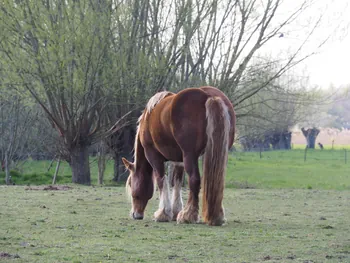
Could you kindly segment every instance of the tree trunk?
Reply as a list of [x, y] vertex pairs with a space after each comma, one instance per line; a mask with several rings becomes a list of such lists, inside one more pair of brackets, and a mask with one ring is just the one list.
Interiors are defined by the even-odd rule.
[[126, 181], [126, 177], [128, 173], [125, 169], [125, 167], [122, 163], [121, 165], [121, 157], [125, 157], [125, 158], [130, 160], [132, 159], [132, 155], [129, 154], [131, 153], [127, 153], [123, 152], [125, 153], [115, 153], [113, 154], [114, 166], [114, 174], [113, 181], [118, 182], [119, 182], [125, 179]]
[[103, 146], [101, 146], [98, 156], [98, 184], [102, 185], [103, 183], [104, 175], [106, 164], [106, 157], [105, 152]]
[[316, 139], [320, 131], [319, 129], [315, 128], [304, 130], [306, 129], [302, 128], [302, 132], [306, 139], [307, 143], [307, 148], [311, 149], [315, 149], [315, 145]]
[[316, 137], [311, 135], [309, 135], [307, 139], [307, 147], [310, 149], [315, 149], [315, 145]]
[[89, 185], [91, 184], [90, 168], [89, 163], [89, 158], [88, 147], [84, 145], [83, 146], [79, 146], [71, 150], [70, 155], [70, 166], [72, 170], [72, 181], [73, 183]]
[[120, 163], [119, 158], [119, 154], [115, 153], [114, 155], [113, 153], [114, 167], [114, 172], [113, 181], [118, 182], [119, 182], [120, 178], [119, 179], [120, 175], [120, 171], [119, 169]]
[[5, 177], [6, 185], [10, 185], [11, 181], [9, 165], [8, 155], [9, 154], [5, 153]]

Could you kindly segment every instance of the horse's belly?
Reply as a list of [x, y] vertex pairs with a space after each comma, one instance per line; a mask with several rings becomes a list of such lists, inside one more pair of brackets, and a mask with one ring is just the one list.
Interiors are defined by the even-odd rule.
[[163, 155], [166, 160], [176, 162], [182, 162], [183, 160], [182, 152], [178, 145], [175, 143], [177, 142], [173, 143], [168, 141], [167, 143], [163, 142], [158, 144], [156, 144], [157, 150]]

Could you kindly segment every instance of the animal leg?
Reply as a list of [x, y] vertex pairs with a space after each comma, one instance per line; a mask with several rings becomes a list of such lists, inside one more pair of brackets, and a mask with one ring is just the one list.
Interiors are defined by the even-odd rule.
[[184, 167], [179, 165], [176, 165], [170, 164], [174, 166], [172, 173], [172, 187], [173, 187], [171, 204], [172, 208], [173, 216], [173, 221], [177, 221], [177, 216], [179, 213], [183, 208], [183, 204], [181, 190], [184, 172]]
[[173, 215], [171, 207], [169, 183], [165, 175], [163, 158], [155, 151], [151, 150], [147, 150], [145, 153], [147, 158], [149, 162], [153, 168], [155, 177], [156, 179], [160, 194], [159, 208], [154, 214], [154, 220], [158, 222], [168, 222], [172, 220]]
[[184, 166], [186, 171], [189, 176], [189, 181], [190, 191], [188, 200], [186, 205], [183, 210], [181, 210], [177, 217], [177, 223], [197, 223], [199, 219], [198, 215], [199, 207], [199, 201], [200, 181], [200, 177], [198, 165], [198, 158], [187, 156], [189, 157], [184, 157]]
[[173, 217], [173, 213], [171, 208], [169, 184], [167, 179], [165, 175], [161, 178], [157, 176], [157, 181], [160, 192], [160, 199], [159, 206], [158, 210], [154, 213], [154, 220], [158, 222], [167, 222], [171, 221]]

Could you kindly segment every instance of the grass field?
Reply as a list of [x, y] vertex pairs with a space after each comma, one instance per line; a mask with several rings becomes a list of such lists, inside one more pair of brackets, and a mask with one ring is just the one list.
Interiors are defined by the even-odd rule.
[[[345, 152], [341, 150], [308, 151], [306, 162], [304, 162], [304, 150], [263, 152], [261, 158], [259, 153], [233, 153], [229, 160], [224, 203], [226, 211], [227, 224], [222, 227], [209, 227], [203, 224], [189, 225], [178, 225], [174, 222], [168, 223], [156, 223], [152, 221], [152, 216], [158, 205], [158, 192], [153, 198], [147, 208], [145, 220], [135, 221], [128, 218], [130, 206], [125, 197], [123, 187], [105, 186], [94, 186], [90, 187], [68, 184], [69, 188], [58, 190], [44, 190], [45, 186], [34, 186], [33, 177], [40, 183], [51, 182], [50, 170], [46, 177], [39, 175], [46, 172], [49, 162], [27, 162], [17, 183], [31, 184], [31, 186], [0, 186], [0, 262], [239, 262], [301, 262], [305, 263], [326, 262], [350, 262], [350, 162], [345, 163]], [[64, 164], [61, 170], [61, 182], [70, 181], [69, 167]], [[111, 178], [113, 165], [109, 164], [106, 175], [107, 185]], [[96, 168], [92, 162], [92, 182], [96, 183]], [[23, 181], [24, 174], [29, 181]], [[184, 193], [185, 199], [188, 191]]]
[[61, 191], [29, 190], [24, 186], [1, 187], [0, 188], [1, 225], [0, 230], [0, 250], [4, 256], [0, 262], [241, 262], [350, 262], [350, 227], [349, 223], [350, 211], [350, 191], [306, 190], [286, 190], [226, 189], [225, 205], [228, 222], [224, 227], [209, 227], [203, 224], [191, 225], [177, 225], [173, 222], [169, 223], [156, 223], [152, 221], [152, 215], [157, 206], [157, 200], [153, 199], [147, 208], [145, 220], [135, 221], [128, 218], [129, 207], [121, 187], [95, 187], [71, 186], [72, 189]]
[[[304, 161], [304, 149], [297, 149], [290, 151], [274, 151], [262, 152], [261, 159], [259, 152], [233, 152], [230, 156], [228, 163], [226, 182], [226, 187], [231, 188], [244, 188], [277, 189], [285, 188], [292, 189], [319, 189], [350, 190], [350, 159], [345, 164], [345, 152], [343, 149], [331, 150], [310, 150], [307, 152], [306, 161]], [[46, 171], [51, 161], [26, 161], [19, 172], [12, 173], [12, 180], [17, 185], [30, 185], [51, 184], [55, 167], [55, 162], [49, 171]], [[62, 162], [57, 180], [57, 184], [65, 184], [71, 182], [71, 170], [67, 163]], [[116, 185], [112, 180], [113, 176], [113, 165], [112, 161], [108, 161], [105, 174], [105, 185]], [[91, 158], [91, 168], [92, 184], [97, 184], [97, 162]], [[4, 184], [5, 173], [0, 173], [0, 184]]]
[[276, 151], [262, 152], [260, 157], [260, 152], [237, 153], [233, 153], [229, 160], [226, 182], [227, 187], [234, 188], [253, 188], [276, 189], [284, 188], [288, 189], [292, 188], [297, 189], [323, 189], [350, 190], [350, 160], [345, 161], [345, 150], [308, 150], [306, 156], [306, 162], [304, 159], [305, 150], [300, 149], [289, 151]]

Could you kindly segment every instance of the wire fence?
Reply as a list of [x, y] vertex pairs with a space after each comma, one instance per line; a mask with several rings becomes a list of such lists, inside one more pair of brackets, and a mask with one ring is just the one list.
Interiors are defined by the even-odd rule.
[[231, 151], [231, 155], [236, 158], [245, 157], [250, 157], [258, 159], [264, 159], [287, 160], [299, 160], [305, 162], [319, 162], [328, 161], [347, 164], [350, 160], [348, 160], [349, 156], [348, 152], [350, 149], [343, 147], [339, 146], [331, 149], [311, 149], [307, 148], [303, 149], [301, 148], [286, 150], [263, 150], [260, 148], [251, 149], [250, 151], [236, 150]]

